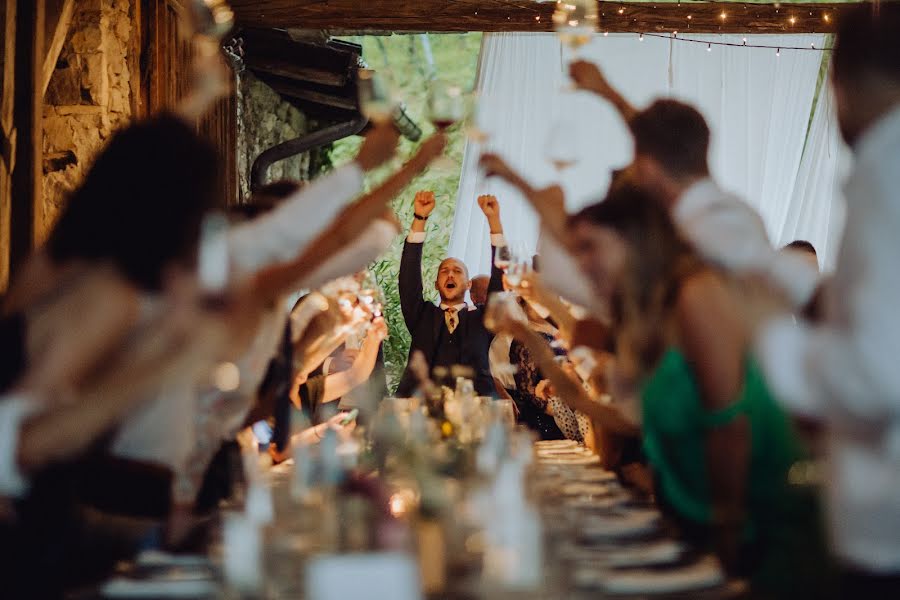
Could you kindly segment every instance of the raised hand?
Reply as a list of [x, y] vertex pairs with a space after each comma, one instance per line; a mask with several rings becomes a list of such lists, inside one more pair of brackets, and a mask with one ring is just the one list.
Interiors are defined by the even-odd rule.
[[388, 337], [388, 327], [383, 317], [378, 317], [372, 321], [371, 326], [369, 330], [368, 335], [374, 336], [374, 339], [380, 342], [384, 340]]
[[368, 171], [378, 167], [390, 160], [395, 154], [399, 138], [399, 131], [392, 125], [374, 127], [366, 136], [365, 140], [357, 155], [356, 160], [363, 170]]
[[480, 195], [477, 200], [479, 206], [484, 214], [489, 220], [492, 219], [499, 218], [500, 214], [500, 210], [499, 203], [495, 195]]
[[415, 214], [421, 217], [429, 217], [436, 205], [436, 202], [434, 192], [430, 191], [420, 191], [416, 193], [414, 200], [414, 210]]
[[499, 155], [489, 153], [485, 153], [480, 158], [479, 163], [481, 167], [485, 172], [488, 177], [496, 176], [509, 181], [519, 176]]
[[588, 61], [581, 60], [571, 63], [569, 68], [571, 77], [578, 88], [592, 92], [605, 98], [609, 96], [612, 88], [598, 66]]

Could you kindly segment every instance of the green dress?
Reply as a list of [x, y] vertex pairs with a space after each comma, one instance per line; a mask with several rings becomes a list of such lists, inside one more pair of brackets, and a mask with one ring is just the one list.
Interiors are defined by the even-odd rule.
[[709, 430], [728, 423], [740, 415], [748, 419], [751, 435], [746, 505], [747, 520], [742, 542], [748, 556], [752, 556], [747, 572], [756, 593], [763, 597], [826, 597], [823, 573], [827, 573], [825, 545], [821, 526], [818, 502], [812, 490], [790, 485], [787, 477], [791, 466], [806, 456], [788, 418], [772, 397], [759, 370], [751, 360], [747, 360], [743, 390], [731, 406], [717, 411], [709, 411], [704, 408], [693, 372], [679, 350], [672, 348], [664, 354], [656, 369], [644, 384], [642, 392], [644, 450], [656, 476], [661, 500], [679, 519], [696, 530], [706, 529], [712, 522], [712, 503], [706, 456], [706, 435]]

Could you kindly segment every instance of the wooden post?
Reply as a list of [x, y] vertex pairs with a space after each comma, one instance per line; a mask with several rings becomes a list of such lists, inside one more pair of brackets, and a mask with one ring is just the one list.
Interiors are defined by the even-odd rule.
[[11, 226], [10, 228], [11, 177], [15, 148], [15, 141], [13, 125], [13, 101], [14, 87], [16, 0], [2, 0], [4, 12], [0, 26], [4, 32], [2, 49], [3, 55], [2, 88], [2, 99], [0, 99], [0, 292], [5, 292], [9, 284]]
[[42, 98], [44, 47], [44, 0], [19, 0], [16, 7], [14, 75], [14, 96], [13, 119], [16, 136], [15, 162], [12, 170], [10, 235], [10, 277], [14, 277], [17, 267], [21, 266], [31, 253], [39, 231], [43, 224], [42, 184]]

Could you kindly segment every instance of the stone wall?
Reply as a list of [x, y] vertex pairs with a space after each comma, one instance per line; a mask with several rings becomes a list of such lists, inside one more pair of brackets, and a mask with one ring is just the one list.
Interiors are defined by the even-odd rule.
[[[250, 195], [249, 188], [249, 173], [254, 160], [261, 152], [276, 144], [295, 138], [309, 131], [309, 124], [305, 116], [292, 105], [286, 102], [268, 86], [256, 78], [248, 70], [239, 76], [238, 91], [239, 96], [238, 109], [238, 169], [240, 180], [240, 194], [242, 201], [247, 201]], [[277, 181], [281, 179], [292, 179], [305, 180], [309, 178], [310, 161], [309, 154], [305, 153], [273, 164], [269, 170], [268, 181]]]
[[45, 97], [44, 116], [44, 174], [43, 191], [44, 215], [43, 232], [47, 232], [55, 221], [68, 192], [79, 183], [92, 158], [112, 132], [129, 120], [132, 113], [132, 75], [130, 67], [134, 27], [134, 5], [137, 0], [78, 0], [70, 28]]

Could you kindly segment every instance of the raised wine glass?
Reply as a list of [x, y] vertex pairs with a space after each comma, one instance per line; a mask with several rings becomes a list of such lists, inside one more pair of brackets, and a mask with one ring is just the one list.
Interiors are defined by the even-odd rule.
[[509, 246], [504, 245], [497, 248], [495, 253], [494, 264], [499, 270], [506, 272], [510, 265], [512, 257]]
[[557, 172], [561, 173], [577, 164], [580, 158], [579, 145], [581, 137], [581, 131], [576, 123], [566, 119], [556, 120], [551, 129], [546, 144], [546, 156]]
[[375, 125], [382, 126], [392, 122], [399, 103], [386, 76], [370, 69], [359, 69], [357, 81], [359, 108], [362, 115]]
[[[427, 98], [427, 111], [429, 120], [439, 131], [445, 131], [465, 117], [466, 109], [466, 99], [461, 87], [445, 80], [437, 79], [430, 83]], [[432, 162], [432, 167], [440, 171], [451, 171], [458, 166], [445, 155]]]
[[[570, 49], [569, 62], [577, 60], [579, 49], [591, 42], [593, 34], [597, 31], [599, 17], [598, 12], [598, 6], [596, 0], [558, 0], [553, 16], [554, 29], [562, 44]], [[574, 90], [574, 86], [569, 86], [566, 90]]]

